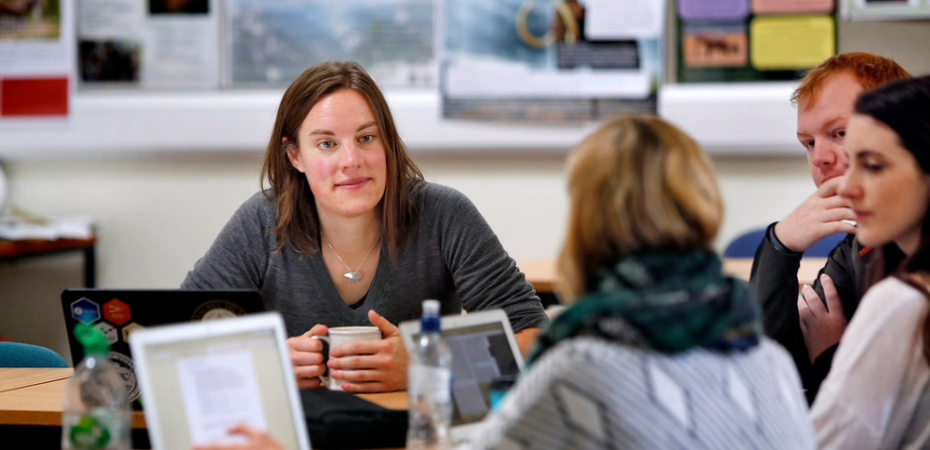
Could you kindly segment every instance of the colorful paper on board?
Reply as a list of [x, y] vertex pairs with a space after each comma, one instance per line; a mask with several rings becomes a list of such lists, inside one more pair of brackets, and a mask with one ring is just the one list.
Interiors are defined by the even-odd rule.
[[69, 109], [69, 82], [67, 77], [37, 78], [0, 78], [0, 118], [25, 117], [67, 117]]
[[746, 67], [748, 60], [748, 43], [746, 27], [743, 23], [730, 25], [686, 25], [683, 30], [683, 61], [685, 66], [695, 68], [722, 67]]
[[660, 37], [664, 33], [665, 2], [661, 0], [588, 0], [584, 2], [587, 11], [584, 18], [584, 34], [586, 38], [594, 40], [636, 39], [652, 39]]
[[750, 0], [679, 0], [678, 5], [678, 10], [680, 18], [686, 22], [707, 21], [719, 22], [723, 21], [736, 22], [745, 20], [748, 17], [750, 9]]
[[770, 14], [804, 14], [827, 13], [833, 12], [835, 5], [834, 0], [752, 0], [752, 12], [757, 15]]
[[835, 20], [830, 16], [805, 16], [756, 16], [750, 24], [750, 60], [753, 67], [758, 70], [796, 70], [812, 68], [835, 54], [836, 48]]

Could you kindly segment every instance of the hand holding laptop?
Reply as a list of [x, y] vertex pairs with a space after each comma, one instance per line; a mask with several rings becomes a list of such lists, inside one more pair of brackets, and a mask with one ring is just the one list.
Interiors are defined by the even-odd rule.
[[327, 365], [330, 370], [329, 376], [332, 380], [343, 381], [339, 386], [345, 391], [358, 393], [387, 392], [406, 389], [408, 357], [400, 332], [396, 326], [372, 310], [369, 313], [369, 321], [381, 331], [382, 338], [378, 340], [367, 340], [338, 345], [328, 351], [331, 357], [325, 366], [324, 345], [319, 338], [328, 335], [331, 329], [323, 325], [316, 325], [303, 335], [291, 338], [287, 340], [298, 386], [302, 388], [317, 388], [321, 386], [321, 377], [326, 373]]

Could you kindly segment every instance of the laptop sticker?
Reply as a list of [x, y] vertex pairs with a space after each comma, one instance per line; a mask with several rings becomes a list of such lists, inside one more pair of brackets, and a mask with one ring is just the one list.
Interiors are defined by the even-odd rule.
[[99, 306], [95, 303], [86, 298], [82, 298], [72, 303], [71, 308], [72, 317], [73, 317], [80, 322], [86, 324], [92, 324], [101, 318]]

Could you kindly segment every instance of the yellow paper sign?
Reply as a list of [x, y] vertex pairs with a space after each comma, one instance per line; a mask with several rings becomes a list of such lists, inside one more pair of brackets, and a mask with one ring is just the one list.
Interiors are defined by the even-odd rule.
[[758, 70], [795, 70], [812, 68], [835, 54], [836, 48], [835, 20], [830, 16], [801, 15], [803, 16], [760, 16], [753, 19], [750, 25], [750, 59], [752, 66]]

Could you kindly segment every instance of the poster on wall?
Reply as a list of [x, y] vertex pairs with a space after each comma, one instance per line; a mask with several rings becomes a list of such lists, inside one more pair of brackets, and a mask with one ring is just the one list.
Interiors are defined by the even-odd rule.
[[219, 54], [217, 0], [82, 0], [79, 5], [78, 18], [78, 46], [81, 87], [134, 86], [145, 88], [213, 88], [219, 85]]
[[19, 0], [17, 1], [0, 1], [0, 124], [31, 122], [37, 121], [46, 122], [50, 119], [63, 119], [68, 117], [73, 89], [75, 55], [73, 25], [73, 0]]
[[321, 62], [350, 60], [360, 63], [382, 87], [399, 88], [434, 88], [437, 84], [437, 68], [434, 56], [434, 0], [358, 0], [339, 2], [328, 0], [226, 0], [223, 20], [226, 33], [224, 45], [225, 65], [222, 85], [229, 87], [252, 86], [287, 86], [306, 69]]
[[570, 0], [550, 2], [527, 0], [443, 0], [441, 75], [442, 109], [444, 118], [536, 122], [588, 121], [604, 118], [622, 111], [654, 112], [657, 87], [661, 76], [661, 38], [664, 32], [665, 0]]
[[914, 20], [930, 18], [930, 0], [843, 0], [842, 17], [847, 20]]
[[676, 19], [678, 30], [676, 79], [680, 82], [719, 82], [797, 80], [807, 71], [836, 53], [835, 0], [679, 0]]

